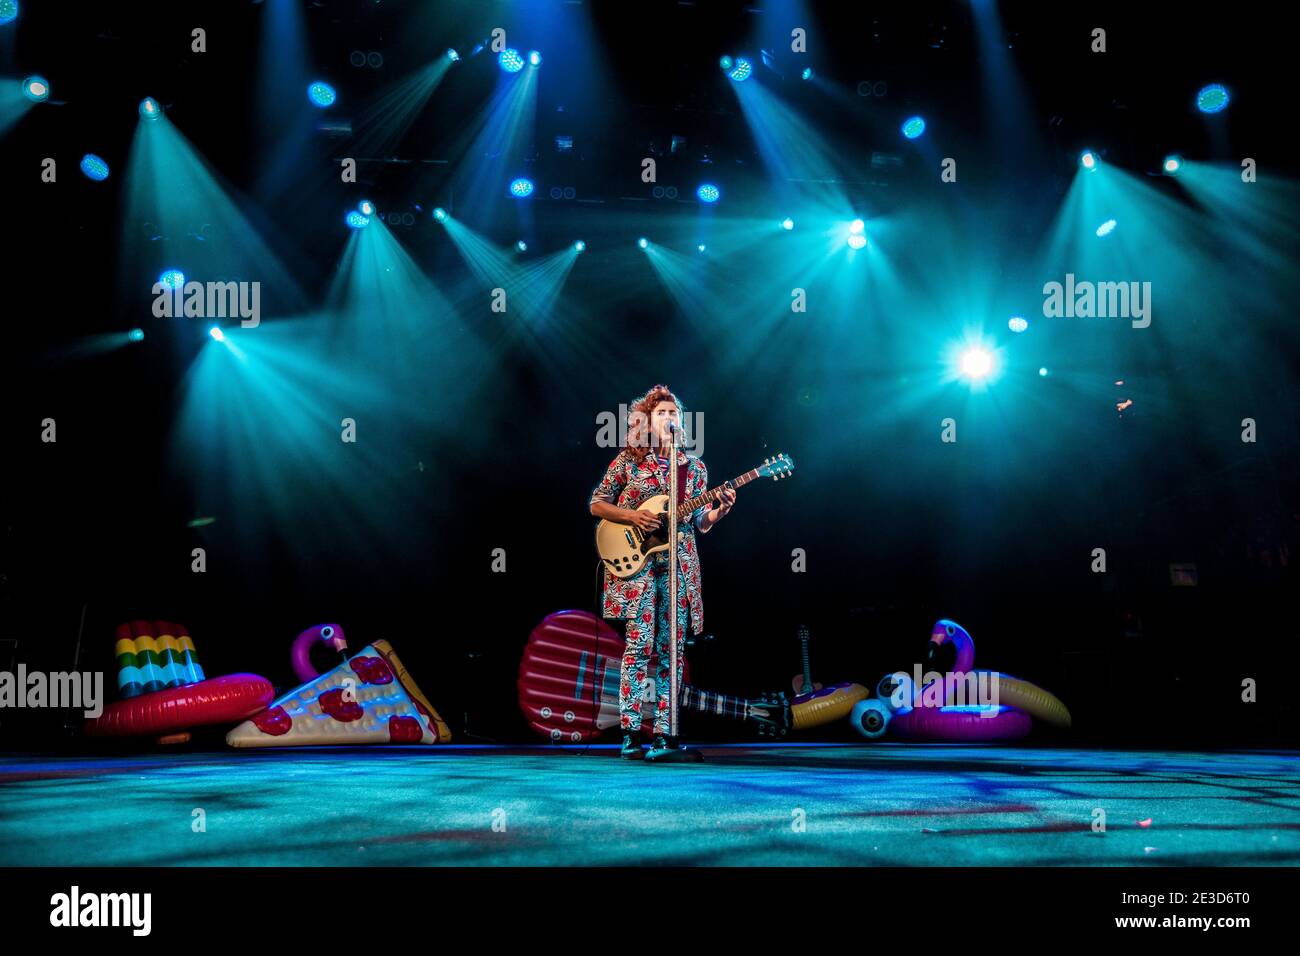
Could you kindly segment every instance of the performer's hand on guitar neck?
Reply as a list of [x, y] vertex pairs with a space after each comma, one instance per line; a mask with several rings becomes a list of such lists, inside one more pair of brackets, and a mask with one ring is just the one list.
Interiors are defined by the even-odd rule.
[[715, 523], [727, 515], [734, 505], [736, 498], [736, 490], [729, 485], [725, 485], [722, 489], [714, 507], [704, 512], [698, 522], [699, 529], [703, 532], [708, 530]]

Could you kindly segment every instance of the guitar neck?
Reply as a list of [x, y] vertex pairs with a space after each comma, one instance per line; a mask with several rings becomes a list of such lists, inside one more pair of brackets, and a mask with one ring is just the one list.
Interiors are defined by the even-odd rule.
[[729, 486], [737, 488], [759, 477], [759, 470], [755, 468], [721, 485], [706, 491], [700, 495], [686, 500], [679, 506], [678, 513], [680, 514], [693, 512], [697, 508], [718, 498], [724, 488]]

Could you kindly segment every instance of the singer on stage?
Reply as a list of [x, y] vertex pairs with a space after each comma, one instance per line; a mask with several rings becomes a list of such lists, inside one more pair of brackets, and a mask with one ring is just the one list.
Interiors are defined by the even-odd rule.
[[[626, 620], [626, 646], [621, 668], [620, 707], [624, 759], [639, 759], [642, 755], [638, 738], [643, 720], [642, 706], [653, 706], [654, 740], [647, 758], [653, 761], [673, 760], [684, 751], [669, 734], [669, 590], [666, 552], [659, 552], [635, 575], [621, 580], [605, 569], [603, 615]], [[672, 447], [671, 428], [680, 428], [682, 411], [679, 401], [665, 385], [656, 385], [629, 408], [626, 445], [612, 461], [590, 499], [590, 514], [599, 518], [636, 526], [646, 533], [659, 529], [659, 518], [636, 509], [646, 498], [669, 493], [668, 456]], [[698, 635], [703, 631], [703, 608], [700, 567], [694, 531], [706, 533], [734, 507], [735, 490], [727, 486], [714, 507], [702, 506], [689, 515], [679, 515], [679, 549], [677, 683], [680, 687], [688, 610], [692, 632]], [[707, 491], [707, 469], [702, 461], [677, 450], [680, 499], [688, 499]], [[653, 697], [643, 693], [653, 647], [658, 658]]]

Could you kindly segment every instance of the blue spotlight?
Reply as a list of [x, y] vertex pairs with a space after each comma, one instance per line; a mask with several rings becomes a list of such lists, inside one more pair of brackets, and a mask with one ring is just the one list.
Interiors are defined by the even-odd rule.
[[448, 217], [447, 211], [441, 207], [436, 207], [432, 214], [435, 221], [442, 222], [446, 221]]
[[533, 67], [539, 67], [542, 63], [542, 56], [538, 50], [532, 50], [528, 56], [528, 62]]
[[864, 248], [867, 244], [867, 240], [864, 234], [858, 233], [853, 233], [848, 237], [847, 242], [850, 248], [857, 250]]
[[1227, 107], [1230, 99], [1228, 92], [1222, 84], [1212, 84], [1206, 86], [1199, 91], [1196, 98], [1197, 108], [1203, 113], [1211, 114], [1220, 112]]
[[510, 184], [509, 189], [511, 195], [516, 198], [524, 198], [532, 194], [534, 190], [534, 185], [532, 181], [526, 178], [515, 178]]
[[225, 338], [224, 334], [220, 327], [214, 326], [209, 329], [210, 336], [215, 340], [219, 342], [224, 342]]
[[852, 221], [850, 225], [850, 234], [858, 235], [859, 234], [864, 234], [865, 226], [864, 220], [859, 218]]
[[794, 230], [794, 222], [792, 218], [787, 218], [782, 221], [781, 225], [784, 230], [789, 231]]
[[1047, 367], [1039, 367], [1038, 373], [1040, 377], [1047, 377], [1049, 373]]
[[311, 103], [318, 108], [326, 108], [334, 104], [337, 98], [336, 90], [330, 85], [322, 81], [315, 81], [309, 85], [307, 93]]
[[575, 242], [573, 247], [575, 252], [580, 253], [586, 250], [586, 244], [583, 240], [579, 240]]
[[350, 229], [358, 229], [366, 227], [370, 224], [370, 219], [366, 216], [359, 212], [354, 210], [349, 212], [344, 220]]
[[803, 69], [801, 76], [803, 80], [807, 81], [812, 79], [815, 75], [813, 69], [810, 67]]
[[963, 376], [972, 381], [983, 379], [993, 371], [993, 356], [985, 349], [977, 347], [972, 347], [963, 352], [960, 358], [960, 369]]
[[649, 243], [648, 239], [642, 237], [637, 240], [637, 244], [640, 249], [644, 250], [648, 248]]
[[446, 52], [446, 56], [450, 61], [455, 62], [460, 61], [460, 54], [453, 48], [449, 48]]
[[374, 215], [376, 208], [374, 204], [368, 200], [362, 200], [358, 205], [358, 211], [363, 215], [368, 217]]
[[1099, 163], [1099, 159], [1095, 153], [1090, 150], [1086, 150], [1080, 156], [1080, 165], [1085, 169], [1089, 171], [1095, 171], [1098, 167]]
[[102, 181], [108, 178], [111, 170], [105, 160], [95, 154], [87, 153], [80, 162], [80, 169], [86, 177], [94, 181]]
[[706, 251], [706, 245], [702, 243], [697, 246], [698, 251], [702, 253]]
[[166, 289], [173, 290], [181, 289], [185, 284], [186, 278], [183, 272], [174, 269], [165, 271], [159, 276], [158, 283]]
[[915, 139], [919, 137], [924, 133], [926, 126], [925, 120], [919, 116], [914, 116], [907, 119], [902, 125], [901, 130], [904, 136], [909, 139]]
[[728, 55], [725, 55], [720, 58], [719, 63], [720, 68], [725, 72], [729, 73], [732, 69], [734, 65], [734, 61], [732, 57]]
[[728, 71], [728, 75], [734, 82], [742, 82], [749, 78], [753, 71], [753, 67], [751, 61], [744, 57], [736, 57], [732, 66]]
[[38, 75], [32, 75], [22, 81], [22, 92], [26, 98], [34, 102], [41, 102], [48, 99], [50, 89], [48, 81]]
[[1027, 320], [1019, 316], [1015, 316], [1009, 319], [1008, 324], [1009, 329], [1014, 333], [1022, 333], [1028, 328], [1028, 324]]
[[717, 202], [720, 197], [720, 189], [715, 185], [706, 183], [699, 186], [697, 190], [697, 196], [700, 201], [710, 204]]
[[156, 120], [162, 116], [162, 108], [154, 98], [150, 97], [146, 97], [139, 105], [139, 113], [142, 118], [152, 120]]
[[127, 337], [129, 342], [140, 342], [145, 338], [145, 334], [142, 328], [133, 328], [128, 333]]
[[523, 240], [519, 240], [516, 244], [516, 248], [518, 252], [523, 252], [527, 251], [527, 243]]
[[517, 73], [522, 70], [525, 64], [524, 59], [517, 49], [509, 48], [500, 53], [498, 57], [498, 63], [502, 71], [509, 73]]
[[17, 0], [0, 0], [0, 26], [11, 22], [17, 18], [19, 11], [19, 5]]
[[1117, 221], [1114, 219], [1109, 219], [1099, 226], [1096, 230], [1096, 236], [1100, 237], [1104, 237], [1113, 232], [1117, 225]]
[[1175, 154], [1171, 154], [1164, 159], [1162, 166], [1164, 172], [1169, 175], [1175, 175], [1182, 166], [1182, 158]]

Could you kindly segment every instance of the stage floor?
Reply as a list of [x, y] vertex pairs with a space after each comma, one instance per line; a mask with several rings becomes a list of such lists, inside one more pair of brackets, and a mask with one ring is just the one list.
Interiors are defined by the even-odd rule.
[[[659, 766], [620, 761], [615, 748], [403, 747], [189, 753], [91, 758], [0, 756], [0, 865], [581, 865], [585, 864], [768, 865], [1300, 865], [1300, 751], [1138, 752], [875, 743], [871, 745], [705, 745], [702, 764]], [[1105, 833], [1092, 832], [1097, 810], [1105, 811]], [[194, 832], [195, 810], [202, 810], [207, 832]]]

